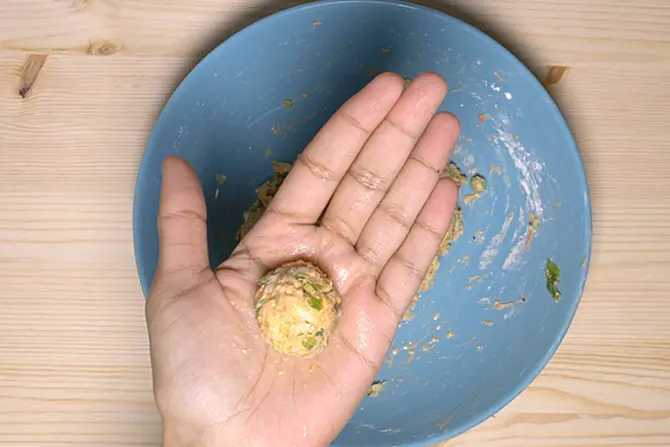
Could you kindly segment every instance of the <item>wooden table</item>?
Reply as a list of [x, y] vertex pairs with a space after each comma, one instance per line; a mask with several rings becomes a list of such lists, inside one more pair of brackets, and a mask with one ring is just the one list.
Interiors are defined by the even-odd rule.
[[[152, 400], [150, 369], [142, 297], [136, 275], [132, 248], [131, 209], [136, 171], [151, 127], [167, 97], [196, 61], [236, 29], [289, 4], [258, 0], [1, 0], [0, 5], [0, 445], [74, 445], [101, 446], [159, 445], [160, 422]], [[574, 131], [587, 170], [593, 199], [594, 255], [587, 290], [572, 328], [554, 359], [532, 386], [499, 415], [447, 445], [499, 447], [670, 446], [670, 109], [670, 4], [663, 0], [583, 0], [455, 1], [431, 3], [423, 2], [465, 19], [497, 38], [543, 78], [550, 64], [570, 67], [561, 81], [550, 88]], [[44, 64], [32, 86], [30, 77]]]

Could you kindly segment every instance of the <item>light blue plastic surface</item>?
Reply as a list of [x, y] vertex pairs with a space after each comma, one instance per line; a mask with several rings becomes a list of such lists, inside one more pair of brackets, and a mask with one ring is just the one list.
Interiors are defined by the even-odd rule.
[[[226, 41], [203, 60], [180, 85], [161, 114], [143, 158], [137, 184], [134, 214], [134, 240], [140, 280], [146, 294], [157, 264], [157, 211], [163, 158], [174, 153], [188, 160], [200, 175], [207, 198], [211, 263], [217, 266], [233, 249], [235, 234], [243, 220], [242, 212], [256, 199], [254, 189], [271, 175], [271, 160], [292, 161], [336, 109], [376, 74], [388, 70], [412, 77], [424, 71], [438, 71], [449, 81], [450, 93], [442, 108], [458, 115], [463, 132], [452, 159], [465, 169], [479, 172], [488, 179], [489, 190], [471, 206], [463, 206], [465, 232], [442, 262], [434, 287], [420, 298], [414, 318], [401, 326], [394, 343], [399, 353], [390, 357], [377, 378], [387, 383], [378, 398], [366, 398], [334, 446], [428, 446], [456, 435], [487, 419], [520, 393], [544, 367], [560, 343], [575, 312], [585, 282], [590, 252], [591, 226], [589, 196], [580, 157], [565, 121], [544, 89], [519, 61], [486, 35], [453, 18], [431, 10], [406, 4], [369, 0], [318, 3], [292, 9], [262, 20]], [[561, 267], [561, 301], [555, 303], [547, 291], [544, 269], [548, 257]], [[525, 247], [530, 211], [541, 220], [528, 252]], [[225, 185], [218, 187], [217, 173], [228, 176]], [[514, 302], [514, 306], [496, 309], [496, 303]], [[283, 99], [292, 99], [294, 109], [284, 108]], [[469, 193], [469, 186], [463, 187], [460, 198]], [[415, 343], [414, 360], [408, 359]]]

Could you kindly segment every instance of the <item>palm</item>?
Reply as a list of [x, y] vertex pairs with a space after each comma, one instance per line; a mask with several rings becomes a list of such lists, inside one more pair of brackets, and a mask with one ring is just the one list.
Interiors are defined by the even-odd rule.
[[[439, 245], [455, 203], [455, 186], [437, 179], [458, 134], [458, 125], [451, 115], [433, 115], [444, 94], [444, 83], [433, 75], [419, 77], [402, 97], [402, 81], [393, 75], [382, 75], [343, 107], [304, 152], [264, 216], [226, 261], [213, 272], [207, 263], [205, 208], [197, 178], [184, 162], [173, 158], [166, 161], [159, 223], [161, 246], [159, 268], [147, 306], [156, 399], [167, 428], [192, 445], [324, 445], [334, 438], [347, 421], [380, 368], [399, 321]], [[342, 295], [342, 314], [327, 349], [313, 360], [278, 354], [266, 345], [256, 322], [253, 299], [260, 277], [271, 269], [294, 259], [306, 259], [322, 267]], [[379, 155], [382, 141], [392, 135], [397, 157]], [[341, 152], [334, 158], [333, 141]], [[322, 224], [315, 224], [325, 208]]]

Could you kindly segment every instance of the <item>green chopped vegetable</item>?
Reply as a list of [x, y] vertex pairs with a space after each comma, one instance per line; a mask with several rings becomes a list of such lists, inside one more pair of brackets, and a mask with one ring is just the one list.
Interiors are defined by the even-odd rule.
[[226, 181], [227, 180], [227, 176], [223, 174], [216, 174], [216, 180], [219, 185], [223, 185]]
[[267, 276], [262, 277], [259, 282], [262, 285], [267, 285], [269, 282], [269, 275], [265, 275]]
[[304, 347], [306, 348], [304, 349], [311, 350], [316, 344], [316, 339], [313, 337], [309, 337], [302, 341], [303, 348]]
[[309, 301], [309, 305], [316, 310], [322, 310], [323, 308], [323, 303], [321, 299], [314, 296], [310, 296]]
[[328, 285], [323, 282], [324, 281], [319, 282], [313, 281], [309, 283], [314, 287], [314, 289], [317, 291], [321, 294], [322, 293], [326, 291], [327, 288], [328, 290]]
[[560, 268], [553, 262], [549, 258], [547, 261], [545, 271], [546, 281], [547, 279], [546, 285], [547, 289], [555, 301], [559, 301], [561, 294], [558, 288], [560, 277]]
[[323, 309], [323, 301], [324, 295], [318, 287], [312, 282], [305, 282], [301, 284], [303, 290], [309, 297], [309, 304], [312, 309], [321, 310]]
[[293, 101], [290, 99], [284, 99], [282, 103], [283, 103], [283, 106], [287, 109], [293, 109], [294, 107]]
[[267, 299], [265, 298], [260, 298], [255, 304], [255, 311], [258, 313], [265, 303], [266, 303]]
[[317, 289], [312, 282], [307, 282], [303, 284], [302, 285], [304, 292], [313, 297], [320, 298], [318, 299], [322, 298], [322, 295]]

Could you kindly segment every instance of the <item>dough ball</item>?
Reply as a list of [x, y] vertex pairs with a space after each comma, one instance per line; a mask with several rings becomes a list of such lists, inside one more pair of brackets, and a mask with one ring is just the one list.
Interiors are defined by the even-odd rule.
[[302, 261], [298, 261], [285, 264], [267, 274], [260, 280], [260, 287], [255, 296], [255, 307], [261, 332], [273, 349], [277, 352], [305, 357], [313, 357], [327, 346], [329, 338], [335, 327], [340, 311], [341, 299], [331, 280], [315, 265]]

